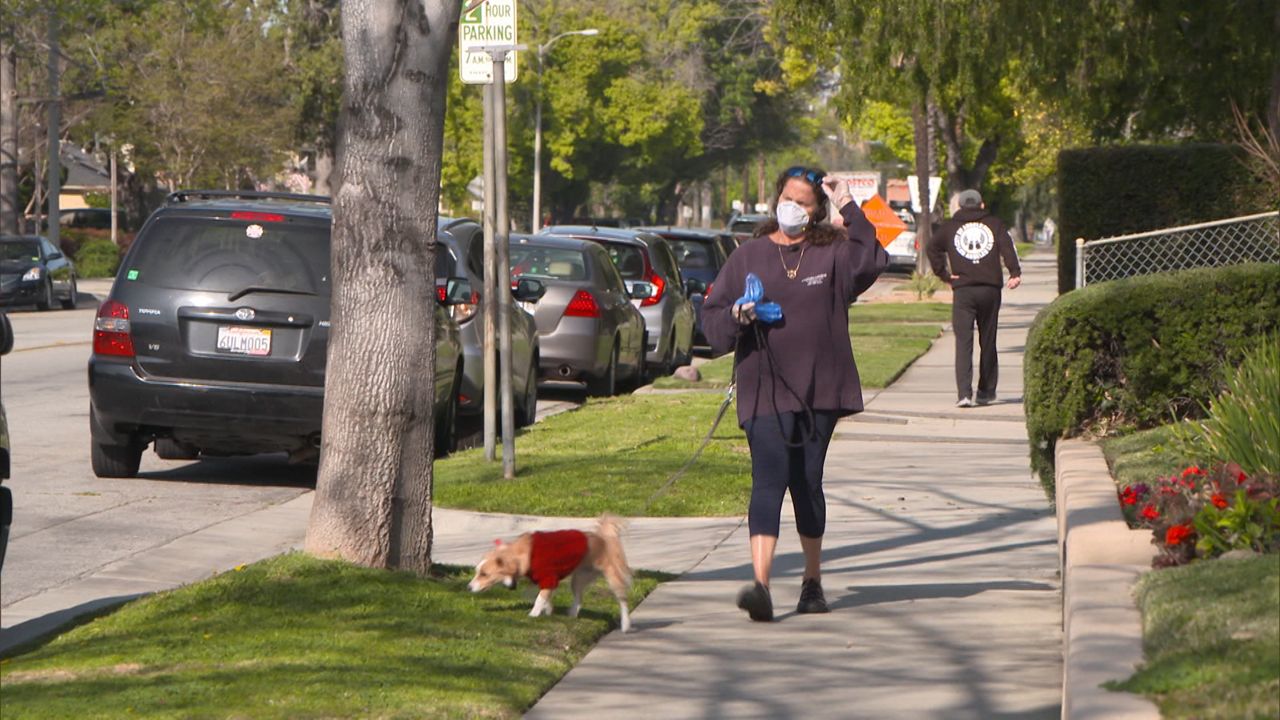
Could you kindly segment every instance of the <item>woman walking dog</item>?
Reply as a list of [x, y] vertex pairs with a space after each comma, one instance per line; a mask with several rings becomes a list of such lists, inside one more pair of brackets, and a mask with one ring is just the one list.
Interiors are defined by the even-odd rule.
[[[846, 183], [819, 170], [796, 166], [784, 171], [777, 181], [777, 217], [761, 223], [750, 240], [736, 250], [718, 276], [703, 311], [703, 326], [716, 354], [735, 351], [738, 420], [747, 433], [752, 463], [752, 490], [749, 509], [750, 546], [755, 582], [739, 594], [738, 603], [754, 621], [772, 621], [773, 611], [769, 586], [784, 494], [790, 492], [805, 563], [798, 613], [824, 613], [829, 611], [821, 586], [821, 550], [826, 515], [822, 479], [826, 452], [838, 418], [863, 410], [861, 389], [848, 332], [848, 305], [870, 286], [887, 265], [888, 256], [876, 239], [875, 230], [850, 195]], [[827, 223], [827, 200], [838, 210], [843, 230]]]

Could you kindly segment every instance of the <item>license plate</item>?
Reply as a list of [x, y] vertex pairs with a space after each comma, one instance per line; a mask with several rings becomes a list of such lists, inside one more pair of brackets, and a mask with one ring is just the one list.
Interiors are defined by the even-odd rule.
[[219, 326], [216, 346], [216, 350], [223, 353], [261, 357], [270, 355], [272, 331], [268, 329], [238, 326]]

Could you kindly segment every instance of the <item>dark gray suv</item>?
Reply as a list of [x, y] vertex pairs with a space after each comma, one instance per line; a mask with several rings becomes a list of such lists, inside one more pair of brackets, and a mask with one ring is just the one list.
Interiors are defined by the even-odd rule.
[[[270, 193], [195, 191], [174, 193], [139, 231], [97, 316], [88, 372], [91, 404], [92, 467], [98, 477], [132, 477], [137, 473], [142, 452], [150, 441], [163, 459], [191, 459], [203, 455], [237, 455], [283, 451], [300, 461], [314, 461], [319, 445], [330, 312], [330, 208], [327, 198]], [[454, 423], [462, 362], [457, 327], [443, 307], [436, 306], [436, 446], [445, 453], [454, 447]]]

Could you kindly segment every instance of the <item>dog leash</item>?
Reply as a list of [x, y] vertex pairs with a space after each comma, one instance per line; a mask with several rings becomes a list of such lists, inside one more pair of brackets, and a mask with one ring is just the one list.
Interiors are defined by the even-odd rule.
[[691, 457], [656, 491], [651, 495], [635, 516], [643, 516], [654, 502], [669, 490], [673, 485], [696, 461], [709, 443], [729, 407], [733, 401], [736, 383], [731, 380], [715, 419], [699, 447], [695, 451]]

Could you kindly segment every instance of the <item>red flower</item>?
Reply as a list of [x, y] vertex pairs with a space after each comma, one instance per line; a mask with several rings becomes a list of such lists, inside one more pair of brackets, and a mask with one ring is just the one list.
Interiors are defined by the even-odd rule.
[[1148, 520], [1155, 520], [1159, 518], [1159, 514], [1154, 505], [1148, 504], [1141, 509], [1141, 517]]
[[1215, 494], [1211, 497], [1211, 501], [1214, 506], [1219, 509], [1222, 509], [1227, 507], [1229, 503], [1221, 494]]
[[1247, 475], [1242, 470], [1237, 472], [1236, 478], [1239, 483], [1243, 484], [1247, 479]]
[[1138, 501], [1137, 492], [1131, 487], [1126, 487], [1121, 495], [1121, 499], [1124, 505], [1135, 505]]
[[1194, 465], [1185, 469], [1182, 473], [1182, 477], [1186, 478], [1191, 475], [1195, 475], [1197, 476], [1205, 474], [1199, 467]]
[[1192, 527], [1188, 524], [1170, 526], [1166, 532], [1165, 539], [1165, 543], [1171, 546], [1180, 544], [1184, 540], [1188, 538], [1193, 532]]

